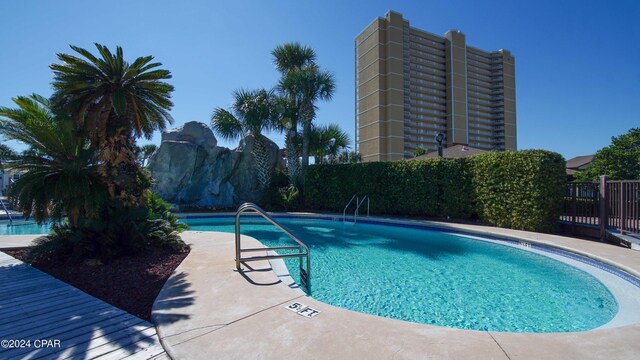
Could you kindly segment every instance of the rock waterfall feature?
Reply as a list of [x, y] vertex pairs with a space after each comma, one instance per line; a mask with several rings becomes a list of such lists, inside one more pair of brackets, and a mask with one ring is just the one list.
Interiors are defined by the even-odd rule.
[[[168, 202], [181, 206], [215, 208], [235, 207], [244, 202], [258, 202], [262, 199], [265, 189], [260, 186], [257, 175], [256, 160], [252, 152], [256, 138], [252, 135], [248, 135], [241, 140], [238, 147], [233, 150], [217, 146], [217, 141], [212, 131], [206, 124], [194, 121], [185, 123], [182, 127], [163, 132], [161, 145], [149, 160], [148, 169], [155, 180], [153, 191]], [[279, 163], [278, 145], [265, 138], [266, 158], [272, 172]]]

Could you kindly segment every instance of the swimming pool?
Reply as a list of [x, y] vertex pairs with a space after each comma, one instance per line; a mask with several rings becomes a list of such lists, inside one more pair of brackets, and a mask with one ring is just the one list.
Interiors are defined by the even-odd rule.
[[[561, 332], [590, 330], [608, 323], [612, 318], [621, 316], [616, 298], [603, 283], [587, 272], [551, 258], [511, 244], [507, 241], [479, 239], [463, 234], [454, 234], [418, 226], [368, 224], [362, 222], [352, 225], [329, 219], [278, 217], [279, 221], [311, 248], [313, 297], [328, 304], [375, 315], [420, 323], [474, 330], [521, 332]], [[291, 240], [266, 221], [250, 216], [242, 219], [242, 232], [259, 240], [267, 246], [291, 245]], [[194, 231], [211, 231], [234, 232], [233, 217], [208, 217], [184, 219]], [[14, 234], [45, 233], [49, 227], [28, 224], [5, 228]], [[297, 281], [297, 260], [285, 260], [292, 276]], [[561, 258], [573, 255], [562, 253]], [[0, 222], [0, 235], [4, 231]]]
[[49, 233], [51, 226], [50, 224], [46, 223], [39, 225], [33, 221], [29, 220], [24, 220], [21, 218], [17, 218], [11, 223], [7, 220], [0, 220], [0, 235], [16, 235], [39, 234], [45, 234]]
[[[618, 313], [618, 305], [614, 296], [598, 279], [584, 271], [546, 256], [501, 244], [433, 230], [360, 223], [354, 225], [328, 220], [279, 218], [279, 222], [310, 246], [312, 266], [312, 297], [332, 305], [370, 314], [420, 323], [474, 330], [521, 332], [562, 332], [591, 330], [608, 322]], [[267, 222], [251, 217], [242, 219], [242, 233], [257, 239], [267, 246], [291, 245], [291, 240]], [[234, 232], [233, 218], [186, 219], [193, 231], [211, 231]], [[297, 260], [285, 260], [293, 278], [297, 280]]]

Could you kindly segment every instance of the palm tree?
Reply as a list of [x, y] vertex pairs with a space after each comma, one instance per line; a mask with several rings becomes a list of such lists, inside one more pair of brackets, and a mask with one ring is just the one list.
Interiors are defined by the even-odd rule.
[[292, 42], [277, 46], [272, 52], [273, 60], [276, 69], [282, 74], [277, 89], [282, 96], [282, 126], [286, 130], [285, 138], [287, 158], [287, 165], [290, 183], [296, 185], [300, 175], [300, 165], [298, 160], [300, 153], [296, 144], [298, 136], [298, 129], [301, 104], [302, 99], [299, 84], [287, 79], [294, 73], [307, 68], [315, 63], [316, 57], [315, 51], [311, 47], [304, 46], [297, 42]]
[[284, 75], [293, 70], [297, 69], [301, 69], [315, 63], [316, 57], [314, 49], [304, 46], [297, 42], [290, 42], [292, 43], [287, 43], [277, 46], [271, 53], [274, 58], [274, 64], [279, 72]]
[[13, 100], [18, 107], [14, 109], [0, 106], [0, 133], [6, 140], [17, 140], [29, 146], [31, 150], [21, 155], [14, 154], [3, 164], [7, 168], [23, 172], [22, 176], [11, 185], [9, 195], [18, 201], [25, 214], [33, 216], [36, 221], [41, 222], [50, 217], [55, 221], [61, 221], [64, 214], [68, 214], [69, 224], [72, 228], [77, 227], [80, 219], [87, 216], [96, 216], [107, 196], [105, 187], [98, 173], [99, 160], [97, 150], [91, 147], [84, 137], [77, 135], [70, 118], [60, 114], [54, 114], [51, 110], [51, 105], [47, 99], [34, 94], [28, 97], [18, 97]]
[[256, 161], [259, 185], [265, 190], [269, 185], [271, 180], [271, 170], [266, 150], [264, 132], [277, 129], [278, 125], [277, 121], [276, 98], [272, 91], [262, 90], [246, 90], [240, 89], [233, 92], [234, 100], [230, 111], [220, 108], [215, 109], [211, 119], [213, 130], [225, 140], [233, 140], [242, 138], [247, 134], [252, 134], [254, 138], [254, 143], [251, 151]]
[[338, 162], [343, 164], [354, 163], [360, 163], [361, 161], [361, 154], [355, 151], [351, 152], [347, 150], [345, 150], [338, 155]]
[[0, 144], [0, 165], [2, 164], [2, 160], [10, 159], [11, 158], [15, 156], [16, 156], [16, 154], [11, 148], [4, 144]]
[[132, 151], [135, 139], [144, 136], [149, 140], [155, 130], [162, 130], [173, 121], [169, 111], [173, 105], [170, 99], [173, 86], [163, 81], [171, 78], [170, 71], [157, 68], [162, 64], [154, 61], [152, 56], [139, 57], [131, 64], [124, 60], [122, 47], [117, 47], [114, 55], [105, 45], [95, 44], [99, 54], [99, 58], [80, 47], [70, 46], [80, 57], [68, 54], [57, 54], [58, 59], [63, 63], [50, 65], [54, 75], [53, 87], [55, 91], [52, 98], [55, 106], [71, 114], [76, 131], [87, 136], [93, 147], [99, 149], [103, 162], [99, 172], [108, 179], [110, 198], [119, 200], [124, 206], [144, 206], [147, 182], [141, 179], [139, 166]]
[[302, 174], [304, 174], [309, 161], [309, 150], [312, 122], [316, 115], [316, 107], [315, 103], [319, 100], [330, 100], [335, 90], [335, 81], [332, 74], [321, 70], [316, 64], [312, 64], [304, 68], [290, 71], [288, 75], [281, 81], [281, 88], [295, 89], [298, 107], [298, 120], [302, 125], [303, 129], [302, 136]]
[[153, 154], [158, 148], [158, 146], [154, 144], [146, 144], [141, 147], [137, 145], [134, 145], [133, 150], [134, 153], [136, 157], [142, 166], [146, 166], [148, 161]]
[[350, 141], [349, 135], [345, 132], [336, 124], [330, 124], [332, 125], [316, 126], [312, 126], [310, 146], [310, 154], [315, 157], [315, 163], [319, 164], [323, 162], [325, 156], [328, 156], [330, 162], [337, 157], [339, 150], [348, 149]]

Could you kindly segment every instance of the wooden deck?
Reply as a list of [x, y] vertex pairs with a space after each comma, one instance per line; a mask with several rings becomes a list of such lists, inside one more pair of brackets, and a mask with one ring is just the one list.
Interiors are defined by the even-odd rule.
[[[169, 359], [159, 341], [154, 325], [93, 297], [0, 251], [0, 359], [150, 359], [159, 360]], [[15, 343], [7, 343], [15, 340], [22, 341], [23, 347], [15, 347]]]

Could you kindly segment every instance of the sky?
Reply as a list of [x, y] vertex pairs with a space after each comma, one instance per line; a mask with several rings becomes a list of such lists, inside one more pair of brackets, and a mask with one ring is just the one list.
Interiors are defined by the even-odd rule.
[[[194, 1], [137, 0], [100, 2], [75, 0], [1, 0], [0, 5], [2, 20], [0, 27], [0, 106], [12, 106], [12, 97], [34, 93], [50, 96], [52, 74], [47, 65], [58, 62], [55, 53], [71, 53], [70, 44], [95, 51], [93, 43], [123, 47], [125, 58], [131, 61], [140, 56], [152, 55], [174, 76], [169, 82], [175, 86], [172, 114], [176, 127], [192, 119], [209, 124], [214, 107], [230, 107], [233, 89], [273, 88], [279, 76], [272, 63], [271, 50], [279, 44], [296, 41], [316, 49], [319, 65], [334, 74], [337, 88], [332, 101], [319, 103], [316, 124], [338, 123], [354, 139], [354, 37], [376, 18], [391, 10], [402, 13], [412, 26], [440, 35], [453, 28], [465, 33], [469, 45], [487, 50], [508, 49], [516, 58], [516, 86], [518, 149], [544, 149], [559, 152], [567, 158], [594, 153], [610, 143], [611, 138], [640, 125], [640, 20], [640, 0], [595, 1], [375, 1], [264, 1]], [[271, 138], [282, 147], [282, 134], [269, 134]], [[235, 148], [238, 143], [219, 140], [219, 145]], [[158, 132], [150, 141], [139, 142], [160, 144]], [[9, 143], [19, 150], [19, 144]]]

